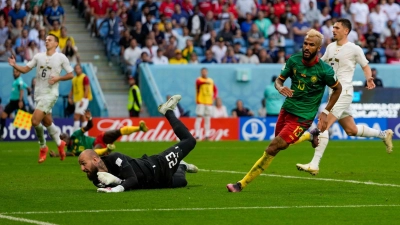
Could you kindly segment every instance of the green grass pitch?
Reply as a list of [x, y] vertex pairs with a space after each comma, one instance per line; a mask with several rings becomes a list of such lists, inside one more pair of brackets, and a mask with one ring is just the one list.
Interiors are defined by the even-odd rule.
[[[309, 143], [300, 144], [283, 151], [276, 157], [267, 171], [253, 182], [242, 193], [227, 193], [226, 184], [241, 179], [261, 155], [268, 142], [199, 142], [186, 161], [197, 165], [202, 170], [195, 174], [187, 174], [188, 187], [179, 189], [144, 190], [116, 193], [97, 193], [95, 188], [80, 169], [76, 157], [68, 157], [64, 162], [56, 158], [49, 158], [42, 164], [37, 164], [38, 146], [36, 142], [0, 142], [0, 224], [82, 225], [87, 224], [105, 225], [110, 224], [126, 225], [139, 224], [239, 224], [243, 225], [260, 224], [305, 224], [309, 225], [314, 224], [400, 224], [400, 155], [396, 147], [400, 142], [394, 142], [394, 152], [390, 155], [386, 153], [383, 143], [379, 141], [331, 141], [322, 161], [319, 176], [313, 177], [307, 173], [297, 171], [295, 163], [309, 163], [314, 152]], [[139, 158], [142, 154], [155, 154], [172, 145], [172, 143], [116, 143], [117, 151]], [[50, 141], [49, 148], [55, 150], [55, 144]]]

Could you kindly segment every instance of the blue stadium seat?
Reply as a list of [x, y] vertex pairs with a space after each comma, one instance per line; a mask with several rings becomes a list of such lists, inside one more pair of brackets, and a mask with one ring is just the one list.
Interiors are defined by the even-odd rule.
[[242, 47], [243, 47], [247, 46], [245, 40], [242, 38], [234, 38], [233, 43], [240, 43]]
[[247, 47], [241, 47], [240, 50], [243, 54], [246, 54], [247, 50]]
[[198, 56], [198, 60], [200, 64], [205, 58], [205, 56]]
[[381, 64], [382, 63], [386, 63], [387, 58], [386, 60], [385, 50], [382, 48], [374, 48], [375, 51], [379, 53], [380, 57]]
[[[145, 2], [146, 1], [139, 1], [138, 4], [138, 9], [141, 10], [141, 8]], [[129, 3], [129, 2], [128, 1], [128, 3]]]
[[263, 45], [264, 48], [268, 48], [269, 46], [269, 39], [265, 39]]
[[294, 52], [294, 41], [291, 39], [285, 39], [285, 51], [287, 55], [292, 55]]
[[200, 47], [194, 47], [194, 52], [199, 56], [204, 56], [204, 50]]
[[112, 49], [111, 47], [112, 51], [111, 54], [115, 56], [119, 56], [121, 50], [119, 44], [117, 42], [113, 42], [112, 45]]
[[220, 29], [221, 25], [221, 21], [219, 20], [215, 20], [214, 23], [214, 28], [213, 26], [214, 30]]
[[181, 28], [174, 28], [174, 32], [175, 31], [180, 35], [182, 36], [183, 34], [183, 29]]

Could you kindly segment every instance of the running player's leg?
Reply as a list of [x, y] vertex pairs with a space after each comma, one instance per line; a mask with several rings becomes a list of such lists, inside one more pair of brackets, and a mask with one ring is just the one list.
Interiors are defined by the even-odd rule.
[[197, 104], [196, 109], [196, 113], [195, 128], [195, 136], [197, 140], [201, 140], [201, 127], [203, 116], [204, 116], [205, 106], [201, 104]]
[[45, 116], [45, 113], [39, 109], [35, 109], [32, 115], [31, 121], [32, 123], [32, 125], [35, 129], [36, 135], [38, 139], [40, 147], [39, 159], [38, 162], [41, 163], [45, 161], [47, 154], [48, 148], [46, 145], [46, 141], [44, 137], [44, 128], [41, 122]]
[[339, 121], [339, 123], [345, 131], [347, 135], [351, 136], [368, 137], [375, 137], [380, 139], [383, 140], [384, 144], [386, 145], [386, 149], [387, 153], [391, 153], [393, 148], [392, 141], [393, 131], [390, 129], [383, 131], [376, 129], [363, 125], [356, 125], [354, 119], [350, 114], [350, 113], [346, 111], [343, 116]]
[[210, 131], [211, 125], [211, 116], [212, 106], [210, 105], [206, 105], [205, 108], [204, 118], [205, 122], [204, 121], [205, 135], [205, 140], [209, 140]]
[[42, 124], [46, 127], [48, 132], [51, 137], [55, 142], [57, 146], [59, 154], [61, 160], [64, 160], [66, 155], [65, 151], [64, 150], [66, 143], [60, 139], [60, 129], [56, 127], [53, 121], [51, 112], [48, 112], [43, 119]]

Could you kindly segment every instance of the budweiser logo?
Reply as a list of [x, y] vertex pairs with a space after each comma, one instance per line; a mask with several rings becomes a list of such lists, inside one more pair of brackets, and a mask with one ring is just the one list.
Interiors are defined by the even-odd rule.
[[[125, 135], [121, 137], [120, 141], [124, 142], [139, 141], [173, 141], [178, 140], [173, 130], [168, 123], [164, 120], [159, 120], [155, 126], [151, 126], [147, 132], [137, 132], [130, 135]], [[132, 119], [102, 119], [97, 122], [97, 129], [102, 132], [108, 131], [110, 130], [119, 129], [124, 126], [134, 126]], [[209, 135], [211, 140], [217, 141], [229, 137], [230, 129], [215, 129], [211, 128]], [[190, 129], [190, 133], [194, 136], [195, 130], [194, 129]], [[204, 137], [205, 132], [202, 128], [201, 132], [203, 133], [200, 135]]]

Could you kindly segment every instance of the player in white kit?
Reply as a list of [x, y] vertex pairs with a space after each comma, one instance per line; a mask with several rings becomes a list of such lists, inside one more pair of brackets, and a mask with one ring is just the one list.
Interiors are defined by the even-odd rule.
[[[68, 58], [64, 54], [55, 52], [58, 45], [58, 38], [50, 33], [46, 38], [46, 52], [36, 54], [30, 62], [28, 62], [26, 66], [17, 65], [14, 57], [9, 58], [8, 61], [11, 66], [22, 73], [26, 73], [30, 71], [36, 66], [36, 72], [35, 100], [36, 107], [32, 116], [32, 124], [35, 128], [36, 134], [39, 140], [40, 148], [39, 158], [38, 162], [41, 163], [45, 161], [48, 150], [44, 136], [44, 130], [43, 125], [47, 128], [48, 132], [57, 145], [61, 161], [64, 160], [65, 156], [64, 148], [66, 143], [59, 138], [60, 132], [54, 124], [51, 114], [52, 108], [58, 99], [59, 93], [59, 81], [69, 80], [73, 78], [73, 69], [70, 65]], [[64, 76], [60, 76], [62, 68], [68, 73]]]
[[352, 29], [350, 21], [346, 19], [340, 19], [333, 25], [333, 34], [335, 41], [328, 45], [325, 53], [321, 59], [333, 67], [335, 74], [342, 85], [342, 92], [337, 102], [330, 112], [326, 112], [328, 115], [328, 125], [326, 130], [320, 134], [318, 130], [314, 130], [310, 133], [303, 134], [304, 139], [313, 141], [313, 147], [315, 147], [315, 153], [311, 162], [307, 164], [298, 164], [296, 165], [299, 170], [308, 172], [313, 175], [318, 174], [320, 161], [327, 146], [329, 139], [328, 128], [337, 120], [349, 136], [374, 137], [382, 139], [386, 147], [388, 153], [392, 153], [392, 141], [393, 131], [390, 129], [382, 131], [362, 125], [356, 125], [354, 119], [351, 114], [351, 110], [350, 106], [352, 102], [354, 89], [352, 83], [355, 68], [357, 63], [362, 67], [367, 83], [367, 89], [371, 89], [375, 88], [371, 70], [363, 51], [360, 47], [348, 41], [347, 36]]

